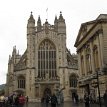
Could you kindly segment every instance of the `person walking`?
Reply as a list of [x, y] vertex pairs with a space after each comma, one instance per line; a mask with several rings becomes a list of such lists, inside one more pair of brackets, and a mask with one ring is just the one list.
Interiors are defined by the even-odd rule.
[[54, 93], [51, 97], [51, 107], [56, 107], [57, 103], [58, 104], [57, 98]]
[[16, 95], [14, 103], [15, 107], [19, 107], [19, 95]]
[[5, 103], [5, 98], [3, 94], [1, 97], [0, 95], [0, 107], [4, 107]]
[[85, 107], [89, 107], [89, 97], [88, 93], [85, 93], [84, 97]]
[[19, 107], [24, 107], [25, 102], [25, 98], [21, 93], [19, 96]]
[[78, 95], [76, 92], [75, 99], [76, 104], [78, 104], [79, 100]]
[[48, 107], [50, 99], [50, 96], [47, 94], [45, 98], [46, 107]]
[[103, 96], [104, 102], [104, 106], [107, 107], [107, 90], [105, 90], [105, 92]]
[[27, 95], [26, 97], [26, 103], [30, 102], [29, 101], [29, 97]]

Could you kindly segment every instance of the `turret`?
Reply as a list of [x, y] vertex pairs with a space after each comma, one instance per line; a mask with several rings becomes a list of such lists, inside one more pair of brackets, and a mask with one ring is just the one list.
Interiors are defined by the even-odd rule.
[[31, 34], [35, 32], [35, 19], [33, 18], [32, 11], [29, 19], [28, 18], [27, 30], [27, 34]]
[[49, 32], [49, 24], [46, 18], [45, 27], [45, 33], [48, 34]]
[[61, 34], [59, 33], [66, 34], [66, 27], [65, 20], [62, 15], [62, 12], [60, 12], [60, 15], [58, 21], [58, 33]]
[[15, 56], [16, 54], [16, 46], [14, 46], [13, 49], [12, 56]]
[[15, 59], [16, 61], [16, 46], [13, 47], [12, 58], [14, 65], [16, 63]]
[[41, 20], [39, 15], [37, 23], [37, 31], [41, 31]]
[[55, 16], [54, 25], [55, 32], [56, 31], [58, 31], [58, 21], [57, 16]]
[[21, 57], [21, 55], [19, 55], [19, 50], [18, 53], [15, 45], [13, 48], [12, 55], [13, 56], [9, 55], [8, 66], [8, 71], [12, 73], [14, 69], [14, 67], [19, 61]]

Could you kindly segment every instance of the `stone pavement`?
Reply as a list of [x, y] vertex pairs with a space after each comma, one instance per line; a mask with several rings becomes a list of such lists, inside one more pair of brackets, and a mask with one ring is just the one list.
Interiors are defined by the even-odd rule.
[[[84, 104], [84, 103], [75, 104], [72, 102], [65, 102], [61, 105], [56, 106], [59, 107], [85, 107]], [[27, 103], [29, 104], [25, 105], [25, 107], [46, 107], [45, 104], [41, 105], [41, 103]], [[99, 107], [99, 105], [97, 104], [91, 104], [90, 107]], [[50, 103], [48, 107], [51, 107]], [[104, 107], [103, 105], [102, 107]]]

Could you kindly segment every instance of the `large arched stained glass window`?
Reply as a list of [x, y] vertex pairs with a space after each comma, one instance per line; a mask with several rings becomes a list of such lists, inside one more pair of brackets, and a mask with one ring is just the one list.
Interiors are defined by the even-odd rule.
[[40, 43], [38, 51], [38, 77], [44, 79], [46, 78], [50, 79], [51, 78], [52, 79], [57, 77], [56, 70], [56, 50], [55, 46], [50, 40], [46, 39]]

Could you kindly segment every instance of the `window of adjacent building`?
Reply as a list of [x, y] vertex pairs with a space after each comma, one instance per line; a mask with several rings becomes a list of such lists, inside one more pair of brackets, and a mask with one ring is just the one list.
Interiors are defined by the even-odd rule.
[[77, 76], [75, 74], [71, 74], [69, 78], [69, 83], [70, 87], [75, 87], [73, 88], [77, 87]]
[[25, 88], [25, 77], [21, 76], [19, 77], [18, 78], [18, 88]]
[[91, 56], [92, 55], [88, 54], [86, 56], [86, 64], [87, 68], [86, 66], [87, 70], [87, 73], [91, 73], [92, 69], [91, 68]]
[[81, 74], [84, 75], [85, 75], [84, 66], [84, 58], [85, 57], [81, 56]]
[[56, 49], [54, 44], [50, 40], [46, 39], [44, 41], [43, 40], [39, 46], [38, 53], [38, 77], [43, 78], [56, 78], [57, 74], [56, 73]]
[[92, 73], [92, 69], [91, 60], [91, 52], [89, 47], [90, 46], [86, 47], [86, 64], [87, 74], [88, 74]]
[[94, 61], [95, 69], [99, 68], [99, 62], [98, 53], [98, 49], [96, 45], [95, 45], [93, 49]]

